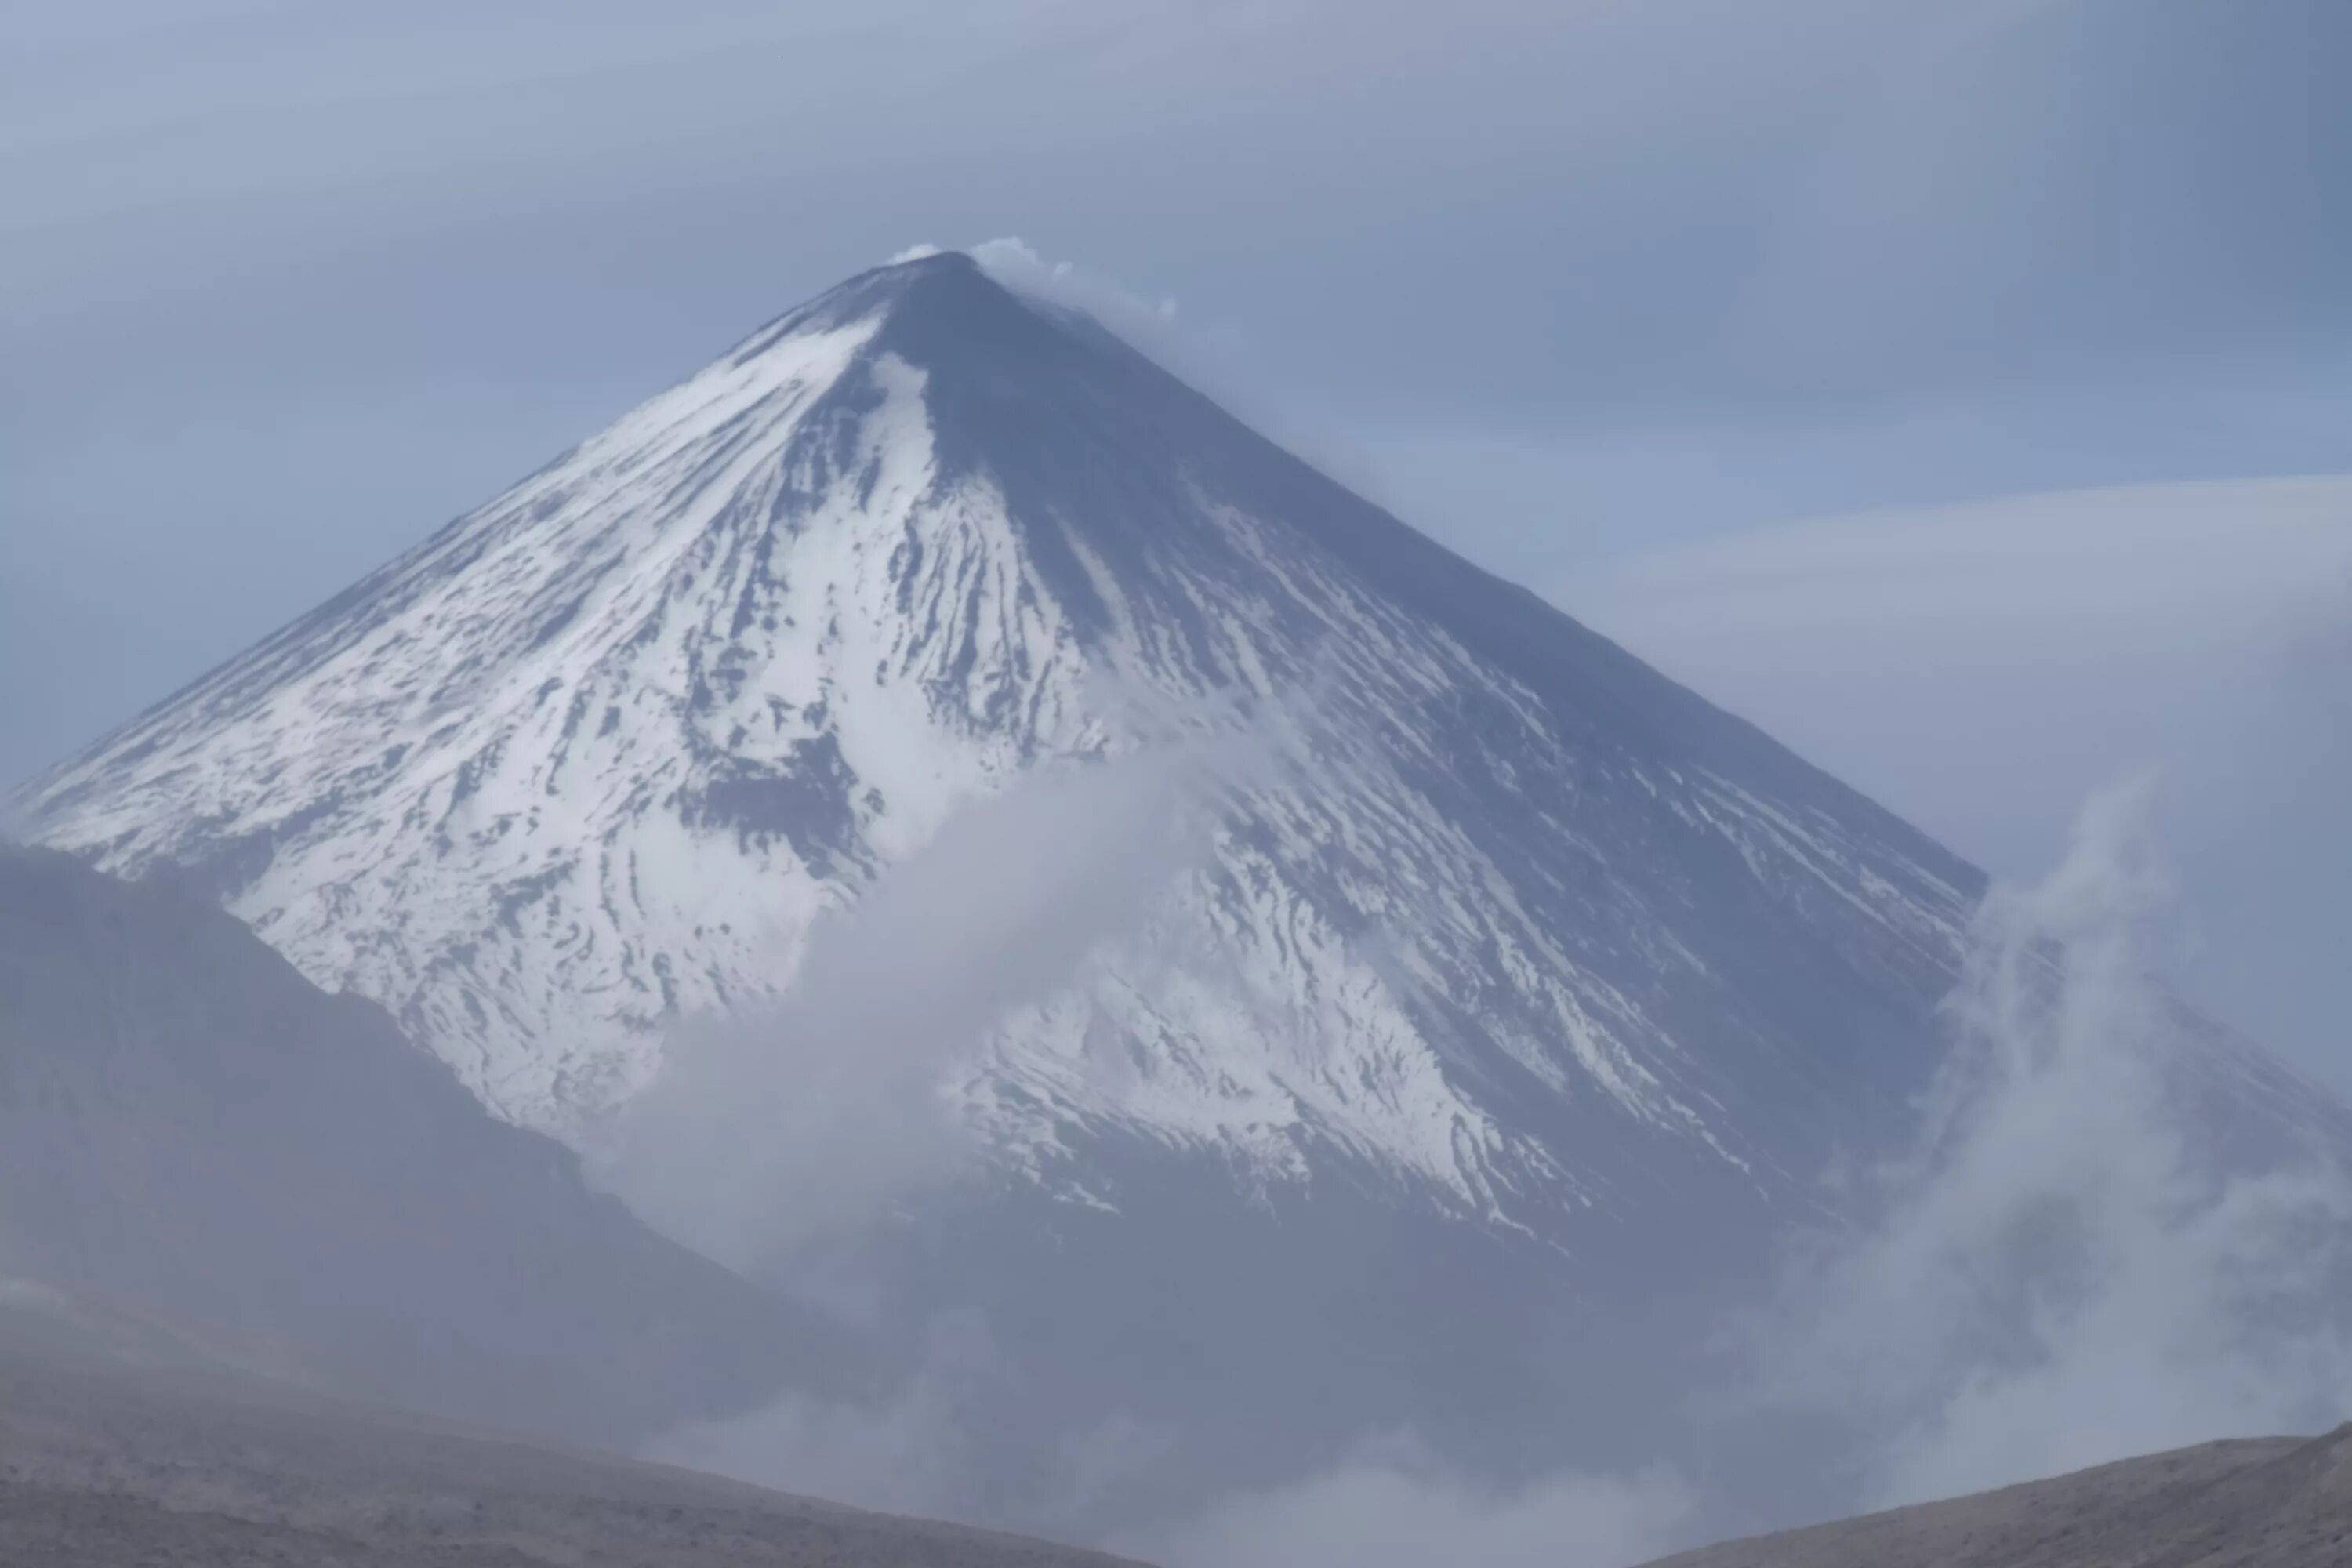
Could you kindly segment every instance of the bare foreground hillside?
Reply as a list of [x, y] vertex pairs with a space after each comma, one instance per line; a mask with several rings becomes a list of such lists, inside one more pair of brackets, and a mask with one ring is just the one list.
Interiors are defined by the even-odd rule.
[[[1116, 1558], [1017, 1537], [858, 1510], [587, 1451], [555, 1448], [423, 1417], [333, 1401], [284, 1384], [211, 1369], [201, 1348], [140, 1321], [58, 1311], [0, 1293], [0, 1565], [73, 1563], [78, 1568], [215, 1568], [331, 1564], [339, 1568], [1114, 1568]], [[2321, 1568], [2352, 1562], [2352, 1426], [2318, 1438], [2281, 1437], [2208, 1444], [2000, 1490], [1685, 1552], [1651, 1568]], [[1580, 1563], [1575, 1541], [1561, 1541], [1562, 1568]], [[1432, 1568], [1455, 1561], [1433, 1550]]]
[[1664, 1560], [1649, 1568], [2331, 1568], [2352, 1562], [2352, 1425], [2318, 1438], [2268, 1438], [2211, 1443], [1980, 1494], [1706, 1548]]
[[0, 1302], [0, 1564], [9, 1568], [257, 1568], [277, 1564], [348, 1568], [1111, 1568], [1114, 1558], [1019, 1538], [852, 1510], [618, 1458], [544, 1447], [426, 1419], [330, 1401], [276, 1384], [197, 1369], [152, 1343], [131, 1346], [144, 1366], [121, 1359], [121, 1340], [93, 1350], [85, 1327], [49, 1323]]

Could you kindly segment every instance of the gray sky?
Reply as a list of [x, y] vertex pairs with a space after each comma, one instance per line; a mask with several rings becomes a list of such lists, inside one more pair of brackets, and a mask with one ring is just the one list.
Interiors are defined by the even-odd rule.
[[[2352, 215], [2339, 186], [2352, 142], [2352, 8], [2336, 0], [898, 0], [817, 8], [728, 0], [430, 0], [367, 8], [283, 0], [0, 1], [0, 777], [22, 777], [316, 601], [793, 302], [909, 244], [1017, 236], [1111, 287], [1181, 302], [1171, 337], [1186, 370], [1244, 414], [1484, 563], [1530, 583], [1772, 724], [1995, 866], [2038, 868], [2078, 776], [2147, 760], [2138, 732], [1992, 773], [1990, 796], [1937, 790], [1957, 757], [2047, 748], [2088, 710], [2161, 711], [2163, 636], [2103, 642], [2095, 614], [2069, 622], [2068, 667], [2105, 669], [2004, 728], [2016, 692], [2044, 693], [2035, 660], [1978, 657], [2005, 635], [2000, 595], [1952, 607], [1904, 656], [1955, 688], [1950, 726], [1868, 724], [1829, 669], [1893, 647], [1921, 617], [1801, 616], [1835, 647], [1751, 642], [1710, 665], [1655, 595], [1708, 540], [1770, 551], [1797, 519], [2043, 489], [2352, 470]], [[2210, 506], [2192, 549], [2288, 595], [2316, 571], [2307, 549]], [[2027, 527], [2006, 581], [2096, 579], [2108, 555], [2035, 556]], [[2126, 528], [2096, 534], [2116, 560], [2153, 549]]]

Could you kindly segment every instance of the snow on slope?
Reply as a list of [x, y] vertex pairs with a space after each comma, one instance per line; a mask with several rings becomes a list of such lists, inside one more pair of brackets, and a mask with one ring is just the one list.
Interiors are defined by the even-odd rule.
[[1254, 711], [1305, 711], [1304, 738], [1219, 796], [1213, 847], [1155, 910], [1150, 942], [1111, 944], [1087, 979], [1003, 1020], [963, 1094], [967, 1111], [1005, 1168], [1045, 1174], [1075, 1128], [1217, 1153], [1265, 1184], [1306, 1179], [1336, 1162], [1468, 1212], [1522, 1224], [1609, 1200], [1693, 1162], [1774, 1192], [1810, 1171], [1857, 1105], [1894, 1104], [1924, 1072], [1927, 1006], [1948, 983], [1975, 873], [1892, 818], [1520, 591], [1485, 576], [1264, 442], [1087, 321], [1013, 296], [950, 254], [869, 272], [808, 305], [30, 787], [19, 805], [34, 836], [129, 873], [176, 862], [319, 982], [380, 999], [504, 1115], [562, 1132], [646, 1081], [666, 1021], [786, 986], [811, 925], [1025, 769], [1132, 748], [1141, 733], [1121, 689], [1206, 727]]

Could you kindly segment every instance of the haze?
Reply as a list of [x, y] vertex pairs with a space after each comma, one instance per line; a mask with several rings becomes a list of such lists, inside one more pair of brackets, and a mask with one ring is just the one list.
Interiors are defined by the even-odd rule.
[[[583, 1279], [617, 1258], [632, 1294], [585, 1293], [565, 1344], [661, 1344], [564, 1415], [530, 1326], [546, 1270], [484, 1271], [440, 1247], [499, 1206], [383, 1148], [341, 1201], [394, 1215], [452, 1303], [435, 1408], [856, 1503], [1047, 1533], [1193, 1568], [1631, 1563], [1715, 1534], [1978, 1489], [2213, 1436], [2310, 1430], [2352, 1415], [2352, 7], [2317, 0], [885, 0], [862, 5], [91, 0], [13, 7], [0, 59], [0, 797], [12, 835], [155, 882], [68, 897], [66, 867], [0, 844], [0, 1026], [77, 1120], [0, 1091], [0, 1288], [66, 1268], [227, 1319], [328, 1203], [286, 1210], [194, 1293], [144, 1193], [170, 1138], [194, 1236], [247, 1180], [241, 1151], [204, 1142], [220, 1104], [253, 1147], [367, 1099], [333, 1051], [276, 1098], [229, 1092], [271, 1026], [398, 1047], [418, 1146], [474, 1149], [521, 1214]], [[641, 479], [540, 665], [499, 584], [420, 583], [418, 628], [344, 600], [353, 666], [268, 668], [265, 722], [226, 698], [71, 776], [50, 771], [794, 307], [854, 277], [842, 342], [740, 410], [748, 447], [678, 414], [656, 462], [581, 469], [500, 527], [516, 604], [543, 592], [533, 541], [583, 539], [615, 471]], [[1327, 476], [1788, 745], [1812, 771], [1416, 546], [1187, 403], [1082, 322], [1087, 316]], [[590, 1064], [637, 1098], [520, 1104], [486, 1090], [540, 1023], [604, 1022], [667, 1009]], [[437, 603], [458, 605], [483, 677], [478, 752], [423, 763]], [[645, 543], [757, 518], [740, 605]], [[933, 490], [846, 499], [828, 463], [886, 449]], [[293, 1305], [226, 1329], [328, 1361], [338, 1336]], [[371, 1339], [344, 1384], [385, 1398], [414, 1323]], [[260, 1186], [354, 1154], [312, 1128]], [[890, 661], [947, 625], [966, 641], [899, 687]], [[982, 356], [1005, 348], [1046, 393], [1014, 408]], [[897, 531], [770, 568], [845, 519]], [[560, 745], [510, 718], [571, 684]], [[623, 710], [672, 656], [692, 700]], [[774, 932], [706, 932], [705, 908], [761, 912]], [[1070, 577], [1022, 572], [1050, 519]], [[1263, 1384], [1273, 1405], [1265, 1434], [1220, 1425]], [[572, 616], [631, 572], [650, 603]], [[186, 1074], [139, 1073], [137, 1049], [179, 1040]], [[830, 591], [887, 556], [898, 595]], [[121, 919], [160, 956], [122, 986]], [[373, 750], [320, 761], [328, 711]], [[1088, 507], [1155, 531], [1131, 552]], [[473, 1367], [526, 1366], [492, 1404]], [[1601, 1413], [1546, 1426], [1564, 1387]], [[688, 868], [640, 900], [640, 865]]]

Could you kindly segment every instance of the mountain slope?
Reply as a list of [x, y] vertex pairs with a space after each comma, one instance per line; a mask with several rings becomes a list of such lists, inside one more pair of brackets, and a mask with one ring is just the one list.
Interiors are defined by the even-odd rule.
[[2230, 1440], [2113, 1463], [2078, 1473], [1678, 1554], [1651, 1568], [1928, 1568], [1960, 1563], [1975, 1568], [2298, 1568], [2352, 1560], [2352, 1426], [2318, 1437]]
[[1097, 1553], [775, 1494], [607, 1456], [535, 1446], [509, 1436], [329, 1399], [257, 1378], [118, 1362], [100, 1352], [61, 1363], [55, 1335], [37, 1324], [28, 1340], [0, 1299], [0, 1562], [114, 1568], [166, 1563], [335, 1563], [341, 1568], [528, 1568], [606, 1564], [650, 1568], [1116, 1568], [1115, 1560]]
[[1489, 578], [1275, 448], [1089, 322], [1011, 296], [960, 256], [870, 272], [798, 311], [29, 788], [18, 805], [37, 837], [127, 872], [175, 862], [320, 984], [378, 998], [506, 1116], [564, 1132], [646, 1082], [668, 1019], [782, 990], [815, 922], [927, 842], [955, 812], [1045, 763], [1130, 752], [1148, 733], [1126, 691], [1183, 726], [1288, 727], [1274, 763], [1218, 788], [1212, 847], [1149, 911], [1152, 941], [1103, 954], [1091, 981], [1023, 998], [961, 1092], [999, 1166], [1113, 1204], [1070, 1148], [1108, 1135], [1207, 1155], [1266, 1190], [1349, 1171], [1454, 1212], [1552, 1234], [1577, 1211], [1648, 1205], [1657, 1185], [1727, 1183], [1769, 1205], [1788, 1201], [1833, 1141], [1890, 1117], [1929, 1063], [1928, 1005], [1948, 983], [1976, 874], [1897, 821], [1521, 591]]
[[832, 1359], [835, 1337], [799, 1313], [649, 1232], [617, 1203], [586, 1189], [569, 1150], [492, 1119], [368, 1002], [322, 994], [221, 910], [163, 889], [115, 881], [56, 853], [0, 848], [0, 1276], [30, 1277], [246, 1362], [415, 1406], [615, 1444], [635, 1441], [688, 1414], [728, 1411]]

